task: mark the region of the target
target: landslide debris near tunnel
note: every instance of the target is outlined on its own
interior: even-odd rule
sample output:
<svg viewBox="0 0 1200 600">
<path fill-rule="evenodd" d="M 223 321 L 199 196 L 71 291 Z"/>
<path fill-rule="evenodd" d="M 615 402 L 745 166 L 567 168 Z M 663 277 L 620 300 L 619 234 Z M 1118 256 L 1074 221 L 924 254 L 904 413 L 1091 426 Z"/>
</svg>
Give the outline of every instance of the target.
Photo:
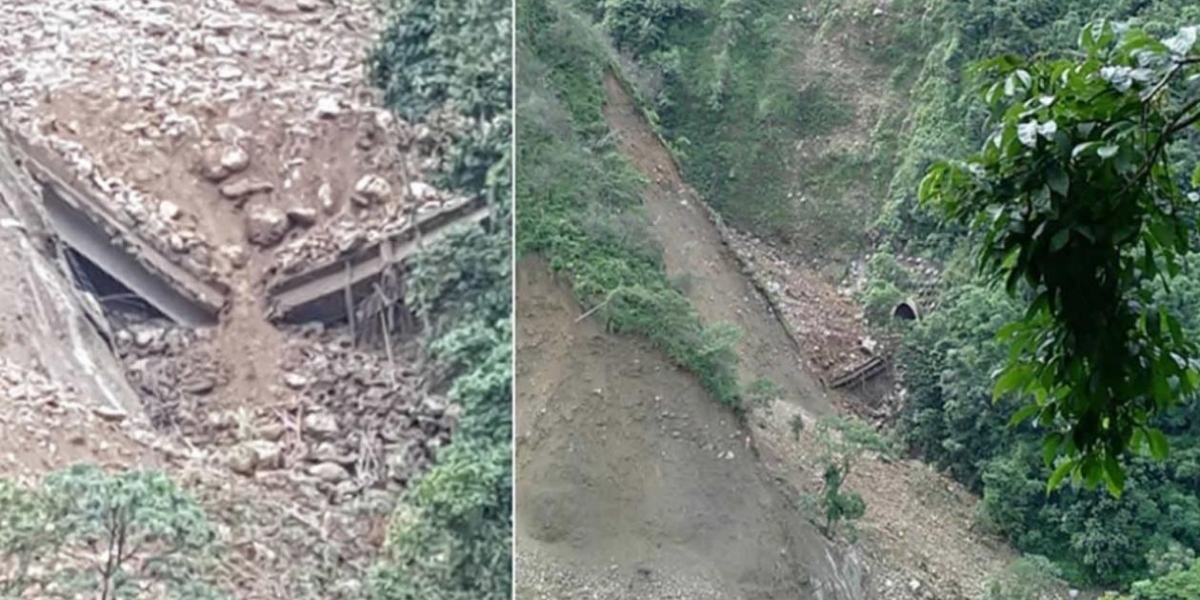
<svg viewBox="0 0 1200 600">
<path fill-rule="evenodd" d="M 6 406 L 0 431 L 23 431 L 0 442 L 0 476 L 32 479 L 78 460 L 115 468 L 156 467 L 167 471 L 200 499 L 228 549 L 221 576 L 237 598 L 358 598 L 397 496 L 451 438 L 457 411 L 432 389 L 440 373 L 423 357 L 403 301 L 404 259 L 450 228 L 478 226 L 490 207 L 440 190 L 424 178 L 439 166 L 446 142 L 465 123 L 448 113 L 415 125 L 394 118 L 365 80 L 362 62 L 382 20 L 367 0 L 198 0 L 194 2 L 121 0 L 10 0 L 0 12 L 0 216 L 4 229 L 1 273 L 19 282 L 0 327 L 0 373 Z M 104 393 L 89 379 L 112 376 Z M 86 369 L 61 366 L 86 358 Z"/>
</svg>

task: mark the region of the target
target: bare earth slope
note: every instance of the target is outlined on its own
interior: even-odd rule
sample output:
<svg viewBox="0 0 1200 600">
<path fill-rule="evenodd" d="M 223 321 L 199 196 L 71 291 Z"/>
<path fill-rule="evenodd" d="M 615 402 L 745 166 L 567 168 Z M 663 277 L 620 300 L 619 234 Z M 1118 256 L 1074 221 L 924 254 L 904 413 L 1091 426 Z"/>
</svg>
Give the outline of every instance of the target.
<svg viewBox="0 0 1200 600">
<path fill-rule="evenodd" d="M 748 432 L 687 373 L 674 366 L 646 342 L 605 333 L 596 320 L 575 321 L 581 312 L 564 283 L 555 281 L 542 261 L 526 258 L 518 267 L 517 540 L 519 598 L 736 599 L 862 599 L 856 563 L 842 564 L 835 550 L 800 516 L 792 499 L 781 493 L 750 450 Z"/>
<path fill-rule="evenodd" d="M 821 486 L 821 450 L 812 433 L 814 419 L 849 406 L 839 391 L 825 391 L 811 376 L 812 359 L 806 359 L 799 345 L 817 347 L 829 342 L 826 333 L 815 320 L 795 319 L 795 311 L 779 310 L 755 286 L 779 285 L 776 272 L 755 273 L 770 257 L 754 256 L 754 245 L 741 245 L 737 256 L 723 239 L 736 243 L 737 233 L 726 230 L 681 177 L 668 151 L 615 76 L 605 78 L 606 116 L 623 152 L 651 183 L 642 194 L 658 240 L 663 246 L 668 277 L 687 277 L 689 298 L 707 322 L 724 321 L 737 325 L 744 333 L 738 354 L 745 379 L 764 376 L 783 388 L 783 397 L 769 406 L 754 408 L 748 420 L 747 445 L 754 447 L 760 473 L 789 495 L 819 493 Z M 997 538 L 975 530 L 972 516 L 977 500 L 956 483 L 917 461 L 886 461 L 867 456 L 848 480 L 849 486 L 863 496 L 868 506 L 855 550 L 865 553 L 862 569 L 871 575 L 860 582 L 865 598 L 895 600 L 914 598 L 957 599 L 976 597 L 989 578 L 1014 560 L 1014 554 Z M 838 295 L 820 277 L 801 277 L 792 283 L 791 302 L 816 304 Z M 797 441 L 793 437 L 790 422 L 798 414 L 808 425 Z M 806 518 L 797 510 L 778 526 L 790 526 L 790 520 Z"/>
<path fill-rule="evenodd" d="M 735 325 L 743 332 L 739 352 L 747 382 L 754 377 L 765 377 L 785 390 L 787 400 L 800 406 L 810 415 L 828 414 L 832 410 L 819 384 L 809 373 L 797 347 L 775 317 L 773 310 L 742 271 L 736 257 L 724 243 L 712 221 L 706 204 L 692 189 L 684 184 L 673 159 L 615 77 L 610 74 L 603 80 L 607 97 L 605 115 L 622 151 L 630 161 L 650 182 L 642 195 L 657 238 L 662 245 L 667 272 L 670 277 L 686 277 L 688 296 L 704 321 L 711 323 L 723 322 Z"/>
</svg>

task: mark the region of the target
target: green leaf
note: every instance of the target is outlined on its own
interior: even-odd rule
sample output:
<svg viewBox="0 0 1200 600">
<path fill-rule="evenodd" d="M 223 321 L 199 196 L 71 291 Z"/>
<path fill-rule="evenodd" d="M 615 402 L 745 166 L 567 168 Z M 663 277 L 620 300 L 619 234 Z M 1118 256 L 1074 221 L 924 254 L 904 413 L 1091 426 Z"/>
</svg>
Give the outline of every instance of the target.
<svg viewBox="0 0 1200 600">
<path fill-rule="evenodd" d="M 1105 479 L 1106 485 L 1111 495 L 1117 498 L 1121 498 L 1125 483 L 1125 472 L 1115 457 L 1111 456 L 1107 456 L 1104 461 Z"/>
<path fill-rule="evenodd" d="M 1057 165 L 1052 165 L 1047 172 L 1047 182 L 1052 191 L 1061 196 L 1067 196 L 1069 189 L 1069 179 L 1067 174 L 1062 168 Z"/>
<path fill-rule="evenodd" d="M 1028 404 L 1012 415 L 1008 422 L 1008 427 L 1014 427 L 1027 420 L 1038 413 L 1042 408 L 1037 404 Z"/>
<path fill-rule="evenodd" d="M 1087 151 L 1100 145 L 1100 142 L 1094 141 L 1089 141 L 1077 145 L 1073 148 L 1071 158 L 1074 160 Z"/>
<path fill-rule="evenodd" d="M 1169 453 L 1169 444 L 1165 435 L 1160 430 L 1153 428 L 1147 428 L 1146 433 L 1147 439 L 1149 443 L 1151 454 L 1155 459 L 1161 461 L 1166 459 Z"/>
<path fill-rule="evenodd" d="M 1076 464 L 1075 459 L 1065 459 L 1054 470 L 1048 480 L 1046 486 L 1046 491 L 1048 495 L 1059 487 L 1067 475 L 1072 471 Z"/>
<path fill-rule="evenodd" d="M 1062 249 L 1066 245 L 1069 240 L 1070 233 L 1070 229 L 1064 228 L 1057 231 L 1051 240 L 1050 247 L 1050 252 L 1056 252 Z"/>
<path fill-rule="evenodd" d="M 1006 369 L 997 381 L 993 390 L 993 399 L 994 401 L 1006 394 L 1023 386 L 1030 378 L 1032 374 L 1028 366 L 1022 365 L 1014 365 Z"/>
<path fill-rule="evenodd" d="M 1064 436 L 1060 433 L 1055 433 L 1046 437 L 1043 443 L 1043 462 L 1046 466 L 1050 466 L 1058 455 Z"/>
<path fill-rule="evenodd" d="M 1119 147 L 1115 145 L 1106 145 L 1101 147 L 1097 150 L 1097 154 L 1103 159 L 1107 159 L 1111 158 L 1117 154 L 1119 150 Z"/>
</svg>

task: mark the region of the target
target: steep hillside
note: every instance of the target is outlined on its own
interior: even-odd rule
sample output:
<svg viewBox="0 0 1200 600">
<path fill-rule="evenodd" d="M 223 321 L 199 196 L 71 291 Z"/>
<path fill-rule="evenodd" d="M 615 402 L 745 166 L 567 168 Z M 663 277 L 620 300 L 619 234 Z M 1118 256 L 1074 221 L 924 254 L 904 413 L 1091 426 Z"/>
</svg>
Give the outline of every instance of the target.
<svg viewBox="0 0 1200 600">
<path fill-rule="evenodd" d="M 918 462 L 895 461 L 881 455 L 865 458 L 850 484 L 867 502 L 855 543 L 822 537 L 808 503 L 822 491 L 823 453 L 818 423 L 847 400 L 838 392 L 824 389 L 808 366 L 818 361 L 806 348 L 848 334 L 807 327 L 817 309 L 796 322 L 780 300 L 787 293 L 754 269 L 753 243 L 730 231 L 682 179 L 675 162 L 630 92 L 619 60 L 588 20 L 557 2 L 526 2 L 518 8 L 519 26 L 544 32 L 519 48 L 520 74 L 518 168 L 518 245 L 542 256 L 588 309 L 576 308 L 544 274 L 518 280 L 518 334 L 518 422 L 532 425 L 518 428 L 518 591 L 521 597 L 557 597 L 574 590 L 671 596 L 685 589 L 709 597 L 774 597 L 795 584 L 803 597 L 821 597 L 821 588 L 860 598 L 975 597 L 1017 560 L 996 538 L 972 530 L 975 498 Z M 703 538 L 683 534 L 713 511 L 724 513 L 721 528 L 750 535 L 769 522 L 805 549 L 780 552 L 795 574 L 773 581 L 750 575 L 729 577 L 746 565 L 715 560 Z M 615 332 L 641 334 L 732 411 L 704 408 L 692 394 L 666 393 L 693 385 Z M 791 292 L 791 303 L 844 297 L 811 273 Z M 756 508 L 724 495 L 732 486 L 786 499 L 787 511 L 761 501 Z M 639 523 L 594 529 L 589 523 L 623 507 L 646 515 Z M 710 434 L 733 425 L 744 447 L 723 449 Z M 640 486 L 634 469 L 657 469 L 669 485 Z M 691 564 L 714 564 L 712 577 L 692 572 L 670 556 L 689 556 Z M 703 503 L 668 520 L 659 505 L 685 506 Z M 828 547 L 832 563 L 813 556 L 813 547 Z M 538 260 L 526 259 L 520 268 L 541 271 Z M 708 450 L 718 451 L 729 464 L 711 460 Z M 612 545 L 643 550 L 617 554 Z M 646 399 L 659 396 L 664 409 Z M 681 518 L 694 525 L 671 526 Z"/>
<path fill-rule="evenodd" d="M 613 65 L 680 163 L 683 176 L 730 229 L 727 238 L 796 339 L 810 369 L 826 382 L 836 381 L 868 353 L 885 357 L 895 369 L 834 402 L 890 427 L 912 456 L 928 462 L 983 502 L 961 525 L 1000 535 L 1035 564 L 1077 586 L 1128 588 L 1133 582 L 1186 567 L 1197 548 L 1193 527 L 1200 490 L 1193 479 L 1195 407 L 1186 407 L 1161 422 L 1177 450 L 1165 463 L 1130 457 L 1131 491 L 1118 502 L 1102 492 L 1071 488 L 1047 496 L 1042 485 L 1049 475 L 1037 445 L 1042 432 L 1005 426 L 1020 402 L 1010 396 L 991 403 L 992 374 L 1005 354 L 993 335 L 1017 306 L 971 273 L 962 230 L 942 225 L 916 204 L 917 184 L 932 160 L 965 155 L 982 141 L 984 117 L 965 69 L 974 61 L 1007 51 L 1027 55 L 1073 49 L 1083 24 L 1098 18 L 1132 19 L 1154 35 L 1169 36 L 1200 18 L 1194 6 L 1177 1 L 1104 3 L 1089 1 L 944 2 L 939 0 L 780 2 L 645 2 L 567 3 L 577 26 L 613 45 L 596 64 L 571 63 L 548 50 L 540 52 L 579 130 L 604 132 L 586 116 L 601 99 L 582 82 L 595 81 L 602 65 Z M 1159 298 L 1181 316 L 1189 336 L 1194 334 L 1195 282 L 1185 272 Z M 703 314 L 705 301 L 727 292 L 691 294 L 705 270 L 693 263 L 673 280 Z M 1171 149 L 1182 184 L 1196 163 L 1194 144 Z M 669 175 L 639 151 L 632 155 L 635 169 L 640 163 L 652 190 Z M 911 301 L 925 318 L 915 325 L 893 322 L 891 312 L 901 301 Z M 674 227 L 675 220 L 655 212 L 654 227 Z M 582 144 L 599 157 L 607 139 Z M 589 289 L 584 302 L 597 304 L 605 295 Z M 669 245 L 661 263 L 671 272 Z M 890 505 L 894 495 L 875 500 Z"/>
</svg>

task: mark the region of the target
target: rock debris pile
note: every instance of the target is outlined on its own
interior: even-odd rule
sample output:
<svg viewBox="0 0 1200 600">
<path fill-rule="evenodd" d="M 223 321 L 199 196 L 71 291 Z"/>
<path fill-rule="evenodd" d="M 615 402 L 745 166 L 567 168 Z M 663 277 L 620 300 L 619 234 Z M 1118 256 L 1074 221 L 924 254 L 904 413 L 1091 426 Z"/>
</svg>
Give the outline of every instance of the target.
<svg viewBox="0 0 1200 600">
<path fill-rule="evenodd" d="M 417 348 L 401 348 L 394 367 L 382 353 L 356 350 L 346 336 L 327 334 L 290 344 L 282 360 L 284 386 L 296 393 L 302 417 L 297 421 L 307 447 L 304 456 L 308 474 L 334 486 L 341 493 L 355 492 L 369 486 L 399 489 L 429 466 L 438 448 L 448 443 L 456 416 L 456 407 L 448 406 L 443 399 L 423 391 L 424 381 L 417 369 L 405 366 L 417 363 Z"/>
<path fill-rule="evenodd" d="M 0 13 L 0 122 L 50 153 L 109 204 L 118 218 L 142 233 L 158 250 L 198 274 L 217 280 L 248 263 L 242 243 L 268 249 L 285 241 L 290 232 L 320 226 L 327 217 L 339 219 L 310 245 L 290 248 L 284 261 L 309 260 L 353 242 L 340 241 L 393 221 L 409 201 L 436 206 L 444 197 L 420 179 L 423 172 L 436 167 L 453 122 L 413 126 L 391 117 L 364 79 L 363 61 L 380 23 L 370 0 L 200 0 L 193 2 L 122 0 L 13 0 Z"/>
</svg>

